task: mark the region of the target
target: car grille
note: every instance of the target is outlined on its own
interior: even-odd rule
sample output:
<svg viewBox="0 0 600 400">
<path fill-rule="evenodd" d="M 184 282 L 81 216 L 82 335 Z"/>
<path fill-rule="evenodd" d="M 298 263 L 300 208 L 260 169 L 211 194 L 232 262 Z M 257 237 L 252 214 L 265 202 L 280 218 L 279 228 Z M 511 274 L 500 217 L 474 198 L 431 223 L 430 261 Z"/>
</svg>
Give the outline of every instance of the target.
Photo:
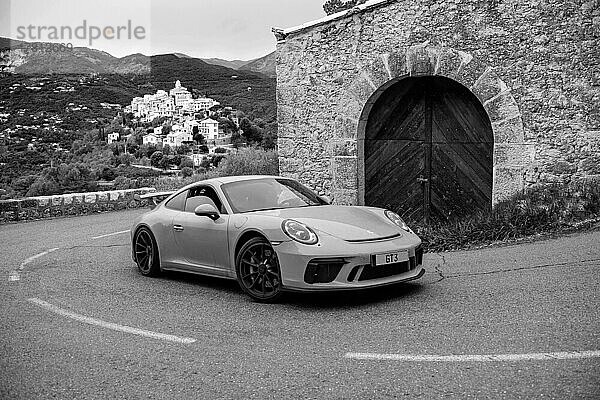
<svg viewBox="0 0 600 400">
<path fill-rule="evenodd" d="M 363 266 L 362 271 L 357 281 L 361 281 L 384 278 L 408 272 L 414 269 L 418 266 L 422 264 L 423 256 L 423 250 L 420 245 L 415 251 L 415 256 L 409 258 L 409 261 L 379 266 L 373 266 L 369 264 Z M 353 269 L 347 280 L 352 281 L 356 275 L 356 271 Z"/>
</svg>

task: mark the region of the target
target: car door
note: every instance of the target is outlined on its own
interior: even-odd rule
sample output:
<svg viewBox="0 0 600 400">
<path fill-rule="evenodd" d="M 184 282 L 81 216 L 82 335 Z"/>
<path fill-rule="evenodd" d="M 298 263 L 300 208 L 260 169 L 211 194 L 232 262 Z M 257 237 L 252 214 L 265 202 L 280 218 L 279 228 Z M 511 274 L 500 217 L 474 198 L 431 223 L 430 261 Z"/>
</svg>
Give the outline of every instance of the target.
<svg viewBox="0 0 600 400">
<path fill-rule="evenodd" d="M 173 230 L 179 251 L 189 264 L 189 269 L 212 275 L 228 275 L 228 271 L 216 261 L 228 253 L 228 241 L 227 232 L 229 216 L 225 211 L 219 198 L 214 189 L 209 186 L 198 186 L 189 190 L 186 200 L 184 210 L 176 215 L 173 220 Z M 194 213 L 195 208 L 202 204 L 212 204 L 220 213 L 219 219 L 214 220 L 205 216 L 199 216 Z"/>
</svg>

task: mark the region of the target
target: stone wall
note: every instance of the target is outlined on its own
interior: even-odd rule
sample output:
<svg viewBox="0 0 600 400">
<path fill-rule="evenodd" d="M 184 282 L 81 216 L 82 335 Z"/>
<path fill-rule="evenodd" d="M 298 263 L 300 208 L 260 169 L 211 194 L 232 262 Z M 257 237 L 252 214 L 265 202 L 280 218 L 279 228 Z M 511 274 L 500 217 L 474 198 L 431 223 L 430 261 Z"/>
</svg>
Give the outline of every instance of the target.
<svg viewBox="0 0 600 400">
<path fill-rule="evenodd" d="M 138 189 L 118 190 L 101 192 L 78 193 L 59 195 L 34 197 L 12 200 L 0 200 L 0 224 L 2 223 L 58 217 L 82 215 L 99 212 L 121 210 L 131 208 L 145 207 L 149 204 L 147 199 L 138 201 L 133 198 L 135 194 L 145 194 L 156 190 L 153 188 L 142 188 Z"/>
<path fill-rule="evenodd" d="M 274 31 L 277 37 L 277 91 L 280 170 L 282 175 L 298 178 L 322 194 L 330 195 L 336 203 L 355 204 L 364 202 L 364 168 L 361 142 L 370 108 L 385 88 L 407 76 L 442 75 L 460 82 L 477 96 L 488 113 L 494 132 L 494 175 L 493 202 L 497 201 L 538 182 L 566 182 L 600 175 L 600 1 L 518 0 L 376 0 L 304 26 Z"/>
</svg>

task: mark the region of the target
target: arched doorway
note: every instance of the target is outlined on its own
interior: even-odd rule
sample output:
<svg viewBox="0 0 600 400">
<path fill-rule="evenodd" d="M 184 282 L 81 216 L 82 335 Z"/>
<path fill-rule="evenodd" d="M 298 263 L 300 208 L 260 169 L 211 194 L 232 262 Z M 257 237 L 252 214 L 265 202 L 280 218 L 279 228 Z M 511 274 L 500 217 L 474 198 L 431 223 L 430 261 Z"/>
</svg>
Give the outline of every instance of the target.
<svg viewBox="0 0 600 400">
<path fill-rule="evenodd" d="M 391 209 L 409 220 L 445 220 L 482 210 L 490 210 L 492 203 L 493 159 L 494 138 L 490 120 L 485 110 L 475 95 L 465 87 L 453 80 L 439 76 L 421 76 L 402 79 L 385 90 L 377 100 L 369 113 L 365 133 L 364 148 L 365 204 Z"/>
</svg>

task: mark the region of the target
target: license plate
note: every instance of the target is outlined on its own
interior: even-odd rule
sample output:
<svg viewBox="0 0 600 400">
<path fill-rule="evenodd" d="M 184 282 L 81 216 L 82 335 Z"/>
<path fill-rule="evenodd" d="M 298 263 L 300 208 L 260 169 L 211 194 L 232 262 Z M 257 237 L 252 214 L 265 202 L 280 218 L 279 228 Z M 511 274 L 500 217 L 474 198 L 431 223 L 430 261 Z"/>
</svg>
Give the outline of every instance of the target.
<svg viewBox="0 0 600 400">
<path fill-rule="evenodd" d="M 402 250 L 402 251 L 379 254 L 372 256 L 375 265 L 384 265 L 396 263 L 409 261 L 408 250 Z"/>
</svg>

